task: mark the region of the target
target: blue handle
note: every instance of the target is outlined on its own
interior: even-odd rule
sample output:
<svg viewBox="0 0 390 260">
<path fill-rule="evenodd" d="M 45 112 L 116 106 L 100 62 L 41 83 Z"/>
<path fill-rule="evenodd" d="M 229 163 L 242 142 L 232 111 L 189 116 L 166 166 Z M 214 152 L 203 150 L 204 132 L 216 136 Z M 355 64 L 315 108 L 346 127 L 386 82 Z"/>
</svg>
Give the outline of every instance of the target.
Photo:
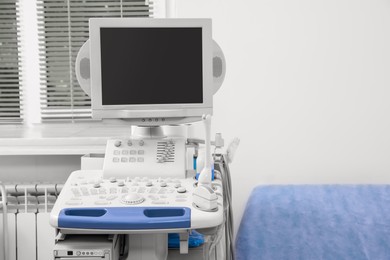
<svg viewBox="0 0 390 260">
<path fill-rule="evenodd" d="M 186 207 L 110 207 L 106 208 L 66 208 L 61 210 L 58 219 L 58 226 L 61 228 L 99 229 L 121 230 L 156 229 L 189 228 L 190 228 L 191 224 L 190 218 L 191 214 L 191 209 Z"/>
</svg>

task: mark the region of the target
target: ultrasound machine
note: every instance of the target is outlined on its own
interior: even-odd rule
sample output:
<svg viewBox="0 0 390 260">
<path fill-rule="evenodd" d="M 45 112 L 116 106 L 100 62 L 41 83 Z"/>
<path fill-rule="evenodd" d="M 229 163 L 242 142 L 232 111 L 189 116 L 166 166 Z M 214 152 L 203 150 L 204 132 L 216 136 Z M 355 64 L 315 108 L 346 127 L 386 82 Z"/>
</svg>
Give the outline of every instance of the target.
<svg viewBox="0 0 390 260">
<path fill-rule="evenodd" d="M 234 140 L 224 153 L 216 153 L 225 145 L 220 133 L 211 141 L 211 117 L 213 110 L 213 96 L 222 84 L 225 74 L 225 61 L 222 51 L 212 39 L 211 19 L 97 18 L 92 18 L 89 23 L 89 39 L 80 50 L 76 62 L 77 78 L 82 88 L 91 98 L 93 119 L 108 121 L 118 120 L 133 127 L 133 132 L 128 136 L 111 138 L 107 143 L 102 168 L 84 169 L 71 173 L 51 212 L 50 223 L 58 232 L 53 253 L 54 259 L 84 260 L 101 259 L 120 260 L 211 259 L 233 259 L 231 241 L 232 229 L 229 163 L 239 140 Z M 172 134 L 163 127 L 173 125 L 184 125 L 201 120 L 204 126 L 205 139 L 189 137 L 184 134 Z"/>
</svg>

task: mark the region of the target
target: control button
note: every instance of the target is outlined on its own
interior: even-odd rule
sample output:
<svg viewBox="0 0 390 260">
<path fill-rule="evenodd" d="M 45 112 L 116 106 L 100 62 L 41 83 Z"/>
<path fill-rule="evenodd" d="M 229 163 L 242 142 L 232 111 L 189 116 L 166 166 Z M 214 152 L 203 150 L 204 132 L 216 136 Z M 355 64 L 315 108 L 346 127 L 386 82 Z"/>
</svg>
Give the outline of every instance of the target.
<svg viewBox="0 0 390 260">
<path fill-rule="evenodd" d="M 130 139 L 127 143 L 128 146 L 132 146 L 133 145 L 131 140 Z"/>
<path fill-rule="evenodd" d="M 125 163 L 128 162 L 128 158 L 126 157 L 121 157 L 121 162 Z"/>
<path fill-rule="evenodd" d="M 100 188 L 101 186 L 99 182 L 97 182 L 93 184 L 93 187 L 96 188 Z"/>
<path fill-rule="evenodd" d="M 151 181 L 147 182 L 145 185 L 148 187 L 154 186 L 153 185 Z"/>
<path fill-rule="evenodd" d="M 114 144 L 115 146 L 116 147 L 120 147 L 122 143 L 120 142 L 122 141 L 117 140 L 117 142 L 116 140 Z"/>
<path fill-rule="evenodd" d="M 119 196 L 113 195 L 109 195 L 109 197 L 108 195 L 106 199 L 110 201 L 115 199 Z"/>
<path fill-rule="evenodd" d="M 187 190 L 183 187 L 179 187 L 177 190 L 178 193 L 185 193 L 186 191 Z"/>
<path fill-rule="evenodd" d="M 175 182 L 174 187 L 177 188 L 181 187 L 181 184 L 180 183 L 176 183 Z"/>
<path fill-rule="evenodd" d="M 139 162 L 144 162 L 144 158 L 142 157 L 138 157 L 137 160 Z"/>
<path fill-rule="evenodd" d="M 134 157 L 130 157 L 129 160 L 129 162 L 133 163 L 136 162 L 136 158 Z"/>
<path fill-rule="evenodd" d="M 119 188 L 120 187 L 124 186 L 124 182 L 123 181 L 119 181 L 118 184 Z"/>
<path fill-rule="evenodd" d="M 155 195 L 149 195 L 148 197 L 152 200 L 160 200 L 158 199 L 160 198 Z"/>
<path fill-rule="evenodd" d="M 114 164 L 116 162 L 118 162 L 120 161 L 119 157 L 114 157 L 113 160 Z"/>
<path fill-rule="evenodd" d="M 72 191 L 73 195 L 76 196 L 80 196 L 81 195 L 80 191 L 76 188 L 73 188 Z"/>
<path fill-rule="evenodd" d="M 122 155 L 128 155 L 129 151 L 130 150 L 122 150 Z"/>
<path fill-rule="evenodd" d="M 161 182 L 160 185 L 160 187 L 166 187 L 167 185 L 167 183 L 165 182 Z"/>
<path fill-rule="evenodd" d="M 165 188 L 161 188 L 159 192 L 157 193 L 160 194 L 166 194 L 167 193 L 167 189 Z"/>
<path fill-rule="evenodd" d="M 97 200 L 96 202 L 95 200 L 95 205 L 106 205 L 111 204 L 111 202 L 106 200 Z"/>
<path fill-rule="evenodd" d="M 139 141 L 139 146 L 143 146 L 144 145 L 144 141 L 142 140 Z"/>
<path fill-rule="evenodd" d="M 153 203 L 151 204 L 160 204 L 158 205 L 168 204 L 168 201 L 162 200 L 156 200 L 151 202 Z"/>
<path fill-rule="evenodd" d="M 142 150 L 138 150 L 138 154 L 140 155 L 144 155 L 144 152 L 146 151 Z"/>
<path fill-rule="evenodd" d="M 119 155 L 120 154 L 120 150 L 114 150 L 114 154 L 113 152 L 114 155 Z"/>
<path fill-rule="evenodd" d="M 66 204 L 69 205 L 73 205 L 71 206 L 78 205 L 82 205 L 83 204 L 82 201 L 78 201 L 70 200 L 71 201 L 67 201 Z"/>
<path fill-rule="evenodd" d="M 157 193 L 158 189 L 159 188 L 151 188 L 149 192 L 151 194 Z"/>
<path fill-rule="evenodd" d="M 76 253 L 77 256 L 80 256 L 81 254 L 80 250 L 79 252 L 78 250 Z"/>
<path fill-rule="evenodd" d="M 132 194 L 129 194 L 122 196 L 121 201 L 122 203 L 130 205 L 133 205 L 142 203 L 145 199 L 141 196 L 140 195 L 135 193 L 130 193 Z"/>
<path fill-rule="evenodd" d="M 133 155 L 137 154 L 137 150 L 130 150 L 130 154 Z"/>
<path fill-rule="evenodd" d="M 109 180 L 111 183 L 115 183 L 117 181 L 115 177 L 110 177 Z"/>
</svg>

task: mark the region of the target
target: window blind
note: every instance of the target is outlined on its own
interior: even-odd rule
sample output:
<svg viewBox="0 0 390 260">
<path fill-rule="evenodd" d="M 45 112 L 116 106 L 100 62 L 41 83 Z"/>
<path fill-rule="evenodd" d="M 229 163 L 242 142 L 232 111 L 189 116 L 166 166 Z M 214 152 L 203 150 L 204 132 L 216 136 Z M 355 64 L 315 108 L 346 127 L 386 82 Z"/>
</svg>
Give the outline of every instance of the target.
<svg viewBox="0 0 390 260">
<path fill-rule="evenodd" d="M 0 3 L 0 124 L 14 123 L 18 123 L 22 122 L 21 99 L 21 88 L 19 55 L 18 50 L 19 50 L 18 33 L 19 29 L 18 16 L 18 0 L 1 0 Z"/>
<path fill-rule="evenodd" d="M 41 93 L 41 107 L 42 121 L 64 120 L 68 121 L 87 120 L 91 118 L 90 99 L 82 90 L 77 81 L 75 71 L 75 62 L 77 54 L 81 46 L 89 38 L 89 18 L 96 17 L 151 17 L 152 13 L 152 3 L 148 1 L 120 0 L 37 0 L 40 61 Z"/>
</svg>

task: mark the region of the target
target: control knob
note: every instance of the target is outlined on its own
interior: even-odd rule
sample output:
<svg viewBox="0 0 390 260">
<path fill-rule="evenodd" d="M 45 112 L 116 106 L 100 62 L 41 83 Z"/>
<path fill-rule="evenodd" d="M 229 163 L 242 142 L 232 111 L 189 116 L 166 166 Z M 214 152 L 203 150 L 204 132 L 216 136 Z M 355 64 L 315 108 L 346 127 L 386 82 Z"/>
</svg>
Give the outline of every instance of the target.
<svg viewBox="0 0 390 260">
<path fill-rule="evenodd" d="M 124 195 L 122 196 L 121 201 L 123 203 L 129 205 L 133 205 L 142 203 L 145 199 L 143 197 L 136 193 L 129 193 L 131 194 Z"/>
</svg>

